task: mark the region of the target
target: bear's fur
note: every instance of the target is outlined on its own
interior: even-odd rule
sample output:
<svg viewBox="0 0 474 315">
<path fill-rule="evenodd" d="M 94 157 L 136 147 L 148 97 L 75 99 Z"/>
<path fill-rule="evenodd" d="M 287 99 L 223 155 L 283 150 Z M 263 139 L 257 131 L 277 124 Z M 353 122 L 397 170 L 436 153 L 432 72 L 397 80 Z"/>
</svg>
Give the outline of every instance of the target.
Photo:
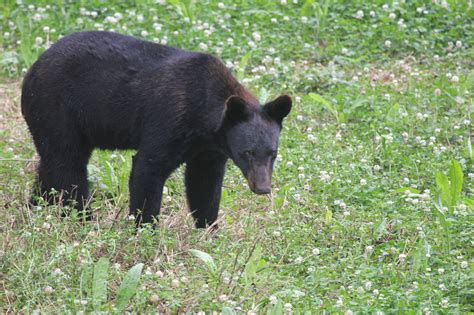
<svg viewBox="0 0 474 315">
<path fill-rule="evenodd" d="M 208 54 L 185 51 L 114 33 L 93 31 L 77 33 L 64 37 L 44 52 L 29 70 L 24 79 L 21 98 L 22 110 L 41 160 L 38 169 L 38 193 L 44 196 L 52 189 L 61 192 L 59 200 L 72 201 L 78 210 L 82 210 L 89 196 L 87 177 L 87 165 L 93 149 L 137 149 L 129 181 L 130 193 L 130 213 L 135 215 L 138 224 L 151 222 L 159 215 L 163 185 L 171 173 L 182 163 L 186 163 L 185 182 L 189 205 L 198 227 L 210 226 L 217 217 L 226 160 L 230 157 L 242 171 L 254 193 L 266 193 L 270 192 L 271 176 L 282 120 L 291 110 L 291 99 L 286 94 L 263 106 L 235 79 L 220 60 Z"/>
</svg>

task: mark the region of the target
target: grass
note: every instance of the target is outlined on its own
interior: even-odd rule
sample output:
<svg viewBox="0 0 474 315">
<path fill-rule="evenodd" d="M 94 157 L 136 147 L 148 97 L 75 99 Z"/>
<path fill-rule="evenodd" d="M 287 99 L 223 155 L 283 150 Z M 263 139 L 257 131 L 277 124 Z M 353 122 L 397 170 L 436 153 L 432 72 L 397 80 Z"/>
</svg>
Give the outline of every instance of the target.
<svg viewBox="0 0 474 315">
<path fill-rule="evenodd" d="M 474 243 L 472 134 L 474 77 L 473 64 L 473 8 L 469 1 L 368 1 L 235 1 L 168 1 L 169 5 L 143 0 L 130 4 L 107 1 L 17 1 L 5 1 L 0 10 L 0 99 L 0 217 L 1 241 L 0 306 L 3 313 L 116 311 L 159 312 L 286 313 L 319 312 L 336 313 L 466 313 L 474 311 Z M 212 234 L 194 229 L 183 196 L 182 171 L 178 170 L 167 183 L 159 229 L 135 231 L 127 215 L 128 193 L 127 184 L 132 152 L 95 152 L 88 170 L 94 193 L 92 203 L 98 220 L 84 224 L 75 216 L 61 219 L 59 206 L 40 206 L 29 210 L 26 205 L 38 158 L 19 110 L 19 83 L 26 70 L 46 47 L 60 36 L 84 29 L 109 29 L 192 50 L 204 50 L 222 57 L 235 74 L 263 101 L 287 91 L 294 97 L 294 109 L 285 122 L 274 178 L 274 190 L 270 198 L 252 195 L 236 167 L 229 163 L 222 198 L 218 233 Z"/>
</svg>

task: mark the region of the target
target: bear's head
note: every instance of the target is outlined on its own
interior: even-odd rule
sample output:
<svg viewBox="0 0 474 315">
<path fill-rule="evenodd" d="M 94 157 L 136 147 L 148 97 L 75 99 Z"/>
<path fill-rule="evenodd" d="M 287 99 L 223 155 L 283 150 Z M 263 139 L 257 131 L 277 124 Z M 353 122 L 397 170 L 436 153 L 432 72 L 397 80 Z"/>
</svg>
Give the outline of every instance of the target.
<svg viewBox="0 0 474 315">
<path fill-rule="evenodd" d="M 292 104 L 291 96 L 283 95 L 268 103 L 263 106 L 250 104 L 244 99 L 238 96 L 232 96 L 228 98 L 225 104 L 224 123 L 224 133 L 226 150 L 228 155 L 240 169 L 246 178 L 251 189 L 254 193 L 261 194 L 268 194 L 271 190 L 271 181 L 274 162 L 277 155 L 279 135 L 282 128 L 282 121 L 289 114 Z"/>
</svg>

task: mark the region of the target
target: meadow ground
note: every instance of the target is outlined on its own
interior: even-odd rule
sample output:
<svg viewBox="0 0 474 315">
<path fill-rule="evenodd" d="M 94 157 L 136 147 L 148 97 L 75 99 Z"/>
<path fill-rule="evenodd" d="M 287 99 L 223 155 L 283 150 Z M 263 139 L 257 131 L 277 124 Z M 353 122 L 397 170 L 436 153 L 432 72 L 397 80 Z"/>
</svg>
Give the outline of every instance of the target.
<svg viewBox="0 0 474 315">
<path fill-rule="evenodd" d="M 129 311 L 255 313 L 279 314 L 309 312 L 347 313 L 462 313 L 474 311 L 474 225 L 472 128 L 474 79 L 474 30 L 472 1 L 275 1 L 178 1 L 136 1 L 132 4 L 109 1 L 6 1 L 0 6 L 0 254 L 0 312 L 29 313 L 33 311 L 52 312 Z M 91 204 L 98 220 L 84 224 L 74 214 L 62 219 L 60 206 L 26 207 L 38 158 L 20 111 L 20 83 L 23 74 L 41 52 L 60 36 L 84 29 L 112 30 L 187 49 L 205 51 L 220 56 L 240 80 L 263 102 L 285 91 L 294 97 L 294 109 L 285 122 L 274 177 L 274 188 L 271 197 L 253 196 L 238 169 L 229 162 L 222 198 L 218 233 L 211 234 L 194 228 L 184 199 L 181 168 L 167 183 L 159 228 L 136 231 L 127 216 L 128 182 L 132 152 L 95 152 L 88 170 L 94 194 Z"/>
</svg>

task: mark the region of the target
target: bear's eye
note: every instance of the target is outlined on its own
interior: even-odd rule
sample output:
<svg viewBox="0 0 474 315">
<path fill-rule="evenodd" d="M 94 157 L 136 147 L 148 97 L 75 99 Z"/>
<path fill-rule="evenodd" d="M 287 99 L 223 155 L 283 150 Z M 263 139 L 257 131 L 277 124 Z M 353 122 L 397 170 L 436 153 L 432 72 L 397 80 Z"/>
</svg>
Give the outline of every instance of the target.
<svg viewBox="0 0 474 315">
<path fill-rule="evenodd" d="M 244 156 L 247 158 L 249 158 L 253 156 L 253 152 L 249 150 L 245 150 L 247 151 L 244 151 Z"/>
</svg>

